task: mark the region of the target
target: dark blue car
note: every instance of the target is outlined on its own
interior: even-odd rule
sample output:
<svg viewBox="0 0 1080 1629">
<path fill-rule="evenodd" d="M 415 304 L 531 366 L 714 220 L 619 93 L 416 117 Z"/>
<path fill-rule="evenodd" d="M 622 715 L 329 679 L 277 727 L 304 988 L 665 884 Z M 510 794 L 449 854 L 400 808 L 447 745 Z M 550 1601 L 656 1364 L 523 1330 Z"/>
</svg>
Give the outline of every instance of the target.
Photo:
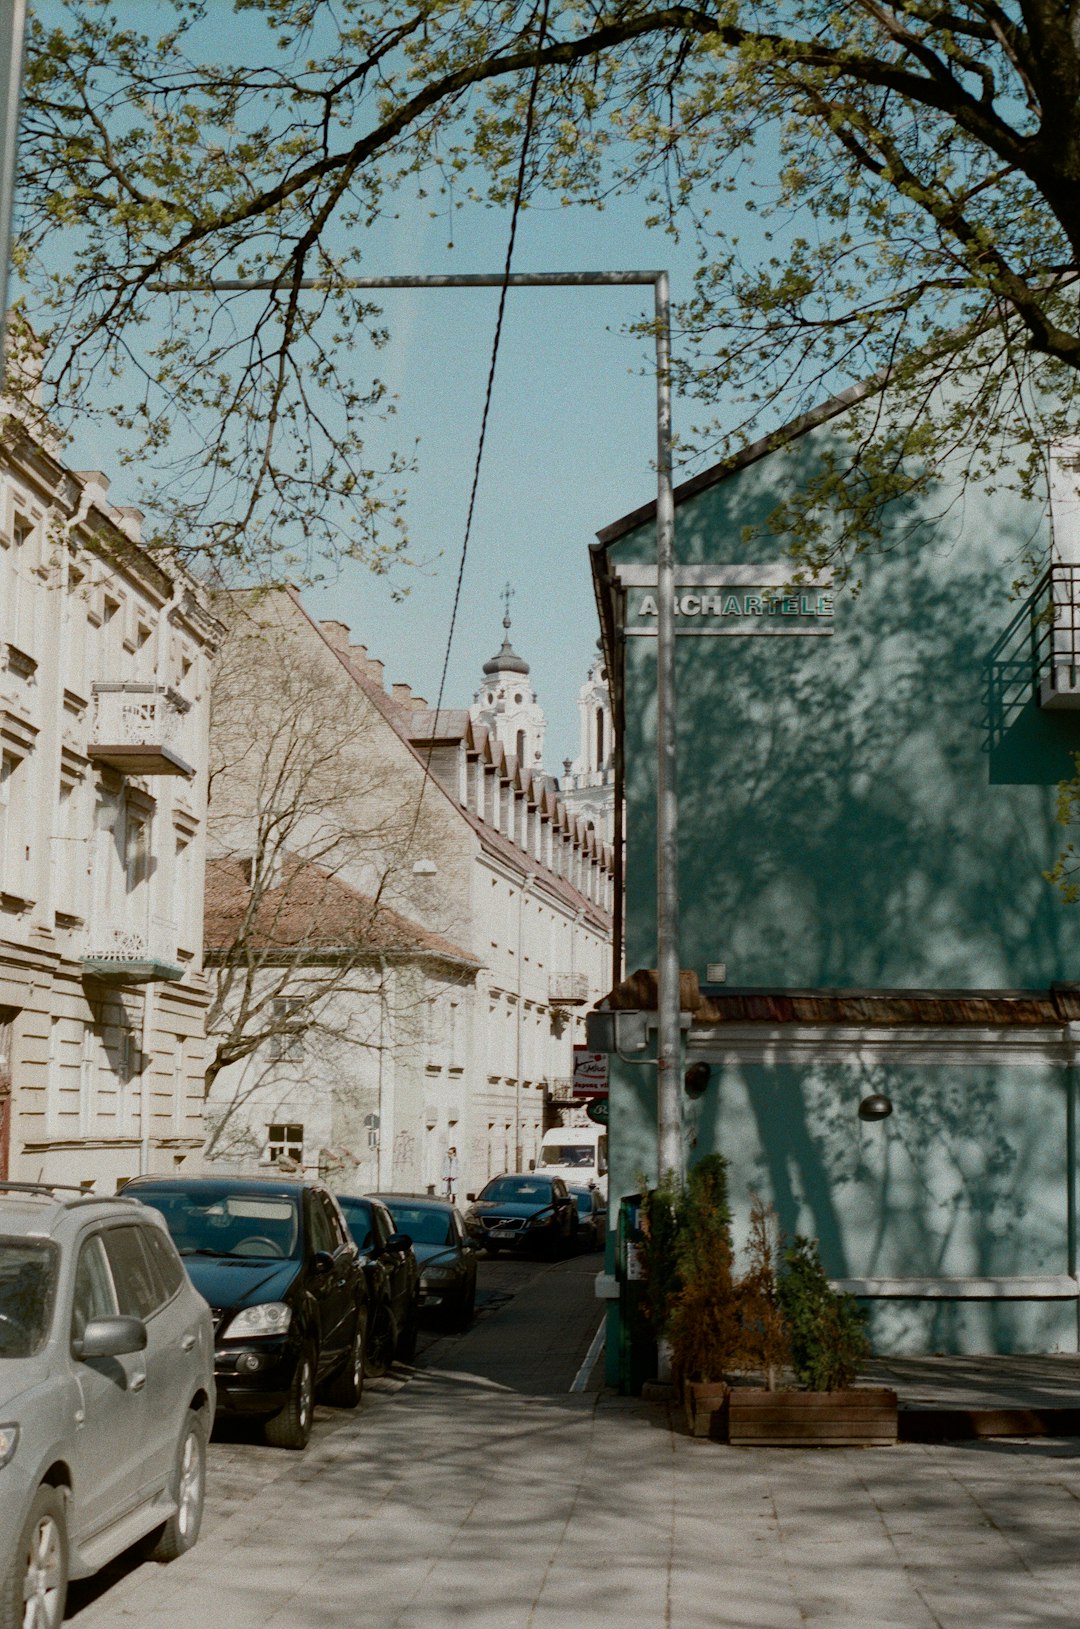
<svg viewBox="0 0 1080 1629">
<path fill-rule="evenodd" d="M 310 1435 L 316 1388 L 334 1405 L 356 1408 L 362 1391 L 367 1325 L 365 1278 L 356 1247 L 333 1195 L 321 1185 L 283 1176 L 275 1178 L 137 1178 L 124 1191 L 161 1212 L 194 1285 L 209 1304 L 214 1321 L 217 1409 L 264 1417 L 266 1439 L 275 1446 L 303 1449 Z"/>
</svg>

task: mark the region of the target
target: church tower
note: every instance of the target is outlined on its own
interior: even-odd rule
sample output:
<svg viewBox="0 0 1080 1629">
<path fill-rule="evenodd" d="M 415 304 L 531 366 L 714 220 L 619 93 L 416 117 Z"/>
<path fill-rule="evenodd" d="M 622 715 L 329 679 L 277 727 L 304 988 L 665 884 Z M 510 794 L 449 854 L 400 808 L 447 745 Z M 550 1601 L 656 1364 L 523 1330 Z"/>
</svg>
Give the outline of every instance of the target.
<svg viewBox="0 0 1080 1629">
<path fill-rule="evenodd" d="M 607 673 L 602 652 L 599 648 L 588 669 L 586 680 L 579 693 L 580 751 L 577 760 L 564 760 L 564 773 L 559 782 L 560 796 L 575 815 L 591 824 L 606 842 L 614 841 L 614 756 L 613 723 Z"/>
<path fill-rule="evenodd" d="M 504 592 L 503 642 L 499 652 L 483 665 L 483 678 L 470 709 L 470 716 L 475 724 L 482 724 L 497 737 L 506 752 L 524 768 L 534 773 L 543 773 L 543 754 L 546 718 L 529 681 L 530 665 L 514 651 L 509 640 L 510 627 L 509 604 L 512 592 L 508 585 Z"/>
</svg>

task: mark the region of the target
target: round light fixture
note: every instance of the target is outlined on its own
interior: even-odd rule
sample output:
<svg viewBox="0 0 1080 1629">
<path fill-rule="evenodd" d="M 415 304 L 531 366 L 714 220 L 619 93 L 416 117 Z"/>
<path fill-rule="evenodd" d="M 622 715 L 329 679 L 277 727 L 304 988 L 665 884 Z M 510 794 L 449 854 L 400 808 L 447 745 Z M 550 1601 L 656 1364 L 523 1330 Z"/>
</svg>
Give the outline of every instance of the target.
<svg viewBox="0 0 1080 1629">
<path fill-rule="evenodd" d="M 861 1100 L 858 1107 L 858 1115 L 861 1120 L 868 1122 L 874 1122 L 886 1119 L 893 1113 L 893 1103 L 885 1094 L 874 1093 Z"/>
</svg>

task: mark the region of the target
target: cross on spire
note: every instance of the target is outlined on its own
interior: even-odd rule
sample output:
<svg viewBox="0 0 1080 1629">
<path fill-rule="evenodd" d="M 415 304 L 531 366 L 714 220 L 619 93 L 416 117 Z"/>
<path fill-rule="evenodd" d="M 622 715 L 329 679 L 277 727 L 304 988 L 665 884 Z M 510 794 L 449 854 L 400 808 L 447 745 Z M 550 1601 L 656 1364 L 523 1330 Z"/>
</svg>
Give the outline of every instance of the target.
<svg viewBox="0 0 1080 1629">
<path fill-rule="evenodd" d="M 504 586 L 501 596 L 504 602 L 504 613 L 503 624 L 504 628 L 508 630 L 511 626 L 510 613 L 510 602 L 513 597 L 515 592 L 508 581 Z"/>
</svg>

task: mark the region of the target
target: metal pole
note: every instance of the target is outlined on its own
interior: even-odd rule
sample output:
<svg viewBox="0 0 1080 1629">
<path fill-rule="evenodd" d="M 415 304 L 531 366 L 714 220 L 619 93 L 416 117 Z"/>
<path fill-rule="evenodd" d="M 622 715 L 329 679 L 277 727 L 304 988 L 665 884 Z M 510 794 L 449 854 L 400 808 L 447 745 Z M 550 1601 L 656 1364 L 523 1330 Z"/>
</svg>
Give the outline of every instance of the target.
<svg viewBox="0 0 1080 1629">
<path fill-rule="evenodd" d="M 680 1182 L 684 1173 L 681 1072 L 678 840 L 674 594 L 674 505 L 671 457 L 670 321 L 668 276 L 662 271 L 655 281 L 655 306 L 657 374 L 657 468 L 658 480 L 656 530 L 657 578 L 657 815 L 656 819 L 658 1002 L 657 1121 L 658 1180 L 670 1174 Z"/>
<path fill-rule="evenodd" d="M 22 81 L 26 11 L 26 0 L 5 0 L 0 5 L 0 378 L 2 380 L 6 329 L 8 275 L 10 262 L 11 228 L 16 169 L 18 126 Z"/>
<path fill-rule="evenodd" d="M 657 1176 L 683 1177 L 684 1151 L 682 1120 L 682 1051 L 679 1018 L 680 956 L 679 952 L 678 825 L 676 778 L 676 698 L 674 616 L 674 504 L 672 480 L 670 358 L 670 297 L 667 271 L 652 270 L 380 276 L 337 279 L 331 284 L 326 278 L 229 279 L 151 284 L 151 292 L 287 293 L 293 288 L 327 291 L 331 288 L 378 289 L 653 286 L 655 303 L 657 394 L 657 808 L 657 954 L 658 984 Z M 521 1162 L 521 1108 L 517 1109 L 516 1164 Z"/>
</svg>

